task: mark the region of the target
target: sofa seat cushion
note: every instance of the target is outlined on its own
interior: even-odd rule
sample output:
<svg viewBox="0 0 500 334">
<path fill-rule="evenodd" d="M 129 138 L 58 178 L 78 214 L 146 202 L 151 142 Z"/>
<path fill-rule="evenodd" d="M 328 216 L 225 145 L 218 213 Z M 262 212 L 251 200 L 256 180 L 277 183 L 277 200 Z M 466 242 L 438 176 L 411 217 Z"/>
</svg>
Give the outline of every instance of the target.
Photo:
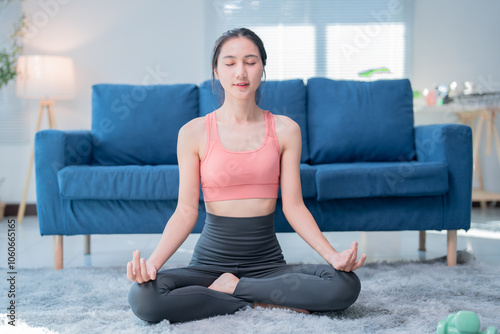
<svg viewBox="0 0 500 334">
<path fill-rule="evenodd" d="M 446 163 L 438 162 L 422 162 L 413 161 L 409 162 L 384 162 L 362 163 L 344 163 L 319 165 L 316 174 L 317 200 L 323 200 L 353 198 L 386 197 L 395 196 L 424 196 L 445 194 L 448 190 L 448 167 Z"/>
<path fill-rule="evenodd" d="M 302 193 L 303 198 L 316 198 L 317 196 L 316 181 L 316 177 L 317 167 L 306 164 L 300 163 L 300 174 Z"/>
<path fill-rule="evenodd" d="M 316 180 L 316 173 L 317 169 L 316 166 L 312 166 L 308 164 L 302 163 L 300 165 L 300 178 L 303 198 L 310 198 L 317 199 Z M 278 197 L 280 198 L 282 197 L 281 186 L 279 190 Z"/>
<path fill-rule="evenodd" d="M 92 101 L 92 131 L 94 163 L 100 165 L 146 165 L 177 164 L 177 139 L 179 129 L 190 120 L 198 116 L 199 107 L 198 98 L 198 88 L 195 84 L 145 85 L 99 84 L 93 86 Z"/>
<path fill-rule="evenodd" d="M 68 166 L 58 172 L 58 183 L 61 197 L 74 200 L 90 199 L 99 200 L 178 200 L 179 170 L 177 165 L 141 166 L 130 165 L 126 166 L 85 166 Z M 316 181 L 315 181 L 317 167 L 306 164 L 300 164 L 300 174 L 303 198 L 317 198 Z M 200 191 L 200 200 L 203 200 L 203 195 Z M 278 196 L 281 197 L 281 189 Z"/>
<path fill-rule="evenodd" d="M 77 200 L 87 199 L 100 200 L 176 200 L 178 196 L 179 178 L 179 170 L 177 165 L 141 166 L 135 166 L 131 165 L 123 166 L 69 166 L 62 169 L 58 172 L 58 179 L 60 194 L 63 198 Z"/>
<path fill-rule="evenodd" d="M 409 79 L 389 80 L 382 80 L 370 82 L 333 80 L 325 78 L 312 78 L 307 81 L 308 105 L 308 118 L 309 152 L 312 164 L 321 164 L 343 162 L 381 162 L 407 160 L 413 160 L 415 150 L 414 142 L 413 94 Z"/>
</svg>

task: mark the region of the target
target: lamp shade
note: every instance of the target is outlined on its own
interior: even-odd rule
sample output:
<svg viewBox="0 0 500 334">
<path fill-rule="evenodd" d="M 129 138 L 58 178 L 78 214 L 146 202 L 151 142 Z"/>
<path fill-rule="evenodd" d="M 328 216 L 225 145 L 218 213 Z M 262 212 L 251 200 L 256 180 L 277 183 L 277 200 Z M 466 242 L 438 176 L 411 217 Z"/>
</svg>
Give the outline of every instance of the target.
<svg viewBox="0 0 500 334">
<path fill-rule="evenodd" d="M 75 94 L 75 82 L 73 61 L 70 57 L 41 55 L 28 55 L 19 57 L 17 65 L 17 95 L 22 98 L 30 99 L 51 100 L 55 100 L 72 99 Z"/>
</svg>

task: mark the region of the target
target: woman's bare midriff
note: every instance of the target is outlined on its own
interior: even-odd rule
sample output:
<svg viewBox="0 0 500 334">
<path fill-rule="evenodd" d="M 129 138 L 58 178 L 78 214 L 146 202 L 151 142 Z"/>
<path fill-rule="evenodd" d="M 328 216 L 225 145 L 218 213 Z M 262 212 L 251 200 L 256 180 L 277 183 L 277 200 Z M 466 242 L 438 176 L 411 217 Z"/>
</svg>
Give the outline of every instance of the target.
<svg viewBox="0 0 500 334">
<path fill-rule="evenodd" d="M 268 198 L 259 198 L 257 199 L 244 199 L 220 201 L 209 202 L 205 202 L 206 211 L 211 214 L 219 216 L 234 217 L 255 217 L 269 215 L 275 211 L 276 203 L 276 199 Z"/>
</svg>

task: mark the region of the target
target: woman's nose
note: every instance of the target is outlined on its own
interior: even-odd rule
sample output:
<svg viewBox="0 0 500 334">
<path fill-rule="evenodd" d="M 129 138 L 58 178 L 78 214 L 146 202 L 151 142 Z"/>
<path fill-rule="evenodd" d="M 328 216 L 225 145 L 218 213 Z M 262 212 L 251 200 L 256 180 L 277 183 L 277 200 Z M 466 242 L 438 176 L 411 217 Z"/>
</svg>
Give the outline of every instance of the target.
<svg viewBox="0 0 500 334">
<path fill-rule="evenodd" d="M 239 63 L 238 65 L 237 63 L 236 76 L 239 77 L 246 77 L 246 70 L 243 63 Z"/>
</svg>

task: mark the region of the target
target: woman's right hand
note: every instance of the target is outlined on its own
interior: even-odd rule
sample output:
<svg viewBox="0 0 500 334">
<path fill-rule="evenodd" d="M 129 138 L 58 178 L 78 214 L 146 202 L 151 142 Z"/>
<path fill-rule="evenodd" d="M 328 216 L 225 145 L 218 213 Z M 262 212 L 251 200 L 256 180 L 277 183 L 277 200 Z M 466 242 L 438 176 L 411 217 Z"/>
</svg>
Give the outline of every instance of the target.
<svg viewBox="0 0 500 334">
<path fill-rule="evenodd" d="M 329 263 L 337 270 L 348 272 L 357 270 L 359 268 L 363 265 L 367 257 L 364 253 L 359 260 L 357 260 L 358 242 L 354 241 L 349 249 L 342 252 L 335 252 L 331 257 Z"/>
<path fill-rule="evenodd" d="M 137 282 L 140 284 L 152 280 L 156 280 L 157 269 L 152 265 L 147 263 L 144 258 L 140 258 L 140 254 L 139 249 L 133 253 L 133 257 L 132 261 L 128 262 L 127 267 L 127 277 L 133 282 Z"/>
</svg>

